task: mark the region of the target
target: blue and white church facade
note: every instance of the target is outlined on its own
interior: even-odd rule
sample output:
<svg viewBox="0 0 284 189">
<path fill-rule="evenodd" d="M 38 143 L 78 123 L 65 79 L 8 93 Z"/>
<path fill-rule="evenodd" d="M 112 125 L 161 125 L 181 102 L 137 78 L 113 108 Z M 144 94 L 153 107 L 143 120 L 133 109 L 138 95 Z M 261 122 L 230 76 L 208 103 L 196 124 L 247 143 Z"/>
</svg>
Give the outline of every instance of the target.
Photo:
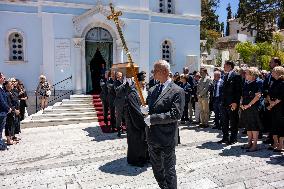
<svg viewBox="0 0 284 189">
<path fill-rule="evenodd" d="M 72 76 L 72 82 L 62 87 L 68 90 L 73 90 L 77 93 L 86 93 L 92 90 L 93 74 L 100 69 L 101 64 L 108 68 L 117 63 L 126 62 L 127 58 L 123 50 L 122 44 L 114 22 L 106 18 L 111 12 L 109 6 L 110 0 L 27 0 L 23 1 L 17 0 L 5 0 L 0 2 L 0 71 L 8 77 L 15 77 L 23 81 L 28 91 L 35 90 L 40 75 L 44 73 L 51 85 Z M 139 65 L 141 71 L 146 71 L 149 75 L 155 61 L 159 59 L 166 59 L 171 65 L 172 72 L 181 71 L 184 66 L 189 66 L 192 71 L 199 69 L 200 45 L 200 0 L 111 0 L 115 8 L 124 14 L 120 17 L 120 23 L 130 52 L 135 63 Z"/>
</svg>

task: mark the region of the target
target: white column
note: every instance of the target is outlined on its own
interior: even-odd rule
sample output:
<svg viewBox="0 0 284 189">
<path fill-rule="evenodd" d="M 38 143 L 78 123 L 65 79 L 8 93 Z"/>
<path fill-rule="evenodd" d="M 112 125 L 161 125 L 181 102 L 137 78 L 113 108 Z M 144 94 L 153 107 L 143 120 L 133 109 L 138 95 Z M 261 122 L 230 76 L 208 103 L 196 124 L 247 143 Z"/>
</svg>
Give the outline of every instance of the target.
<svg viewBox="0 0 284 189">
<path fill-rule="evenodd" d="M 82 48 L 84 47 L 83 42 L 84 44 L 84 38 L 73 38 L 74 52 L 74 60 L 75 58 L 74 64 L 75 70 L 74 83 L 75 84 L 74 89 L 75 94 L 82 94 Z"/>
<path fill-rule="evenodd" d="M 53 16 L 52 14 L 42 13 L 42 48 L 42 59 L 43 57 L 42 64 L 42 74 L 44 74 L 49 82 L 54 83 L 55 76 L 54 71 L 54 35 L 53 20 Z"/>
<path fill-rule="evenodd" d="M 145 71 L 147 75 L 146 79 L 148 80 L 149 78 L 150 70 L 154 68 L 150 68 L 150 64 L 153 64 L 149 62 L 150 60 L 150 27 L 149 20 L 141 20 L 140 23 L 140 54 L 140 58 L 139 71 Z"/>
</svg>

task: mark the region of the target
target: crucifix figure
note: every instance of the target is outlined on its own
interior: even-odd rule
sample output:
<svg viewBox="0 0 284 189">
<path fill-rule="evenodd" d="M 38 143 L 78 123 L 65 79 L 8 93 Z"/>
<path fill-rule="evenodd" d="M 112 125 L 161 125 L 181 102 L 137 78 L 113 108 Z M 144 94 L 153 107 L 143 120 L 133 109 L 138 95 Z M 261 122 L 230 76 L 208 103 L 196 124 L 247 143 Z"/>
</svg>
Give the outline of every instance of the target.
<svg viewBox="0 0 284 189">
<path fill-rule="evenodd" d="M 115 22 L 120 38 L 122 42 L 123 48 L 126 53 L 129 64 L 130 62 L 130 67 L 132 74 L 132 75 L 134 78 L 136 88 L 138 92 L 139 96 L 141 100 L 142 105 L 145 106 L 146 104 L 144 98 L 142 94 L 142 90 L 141 90 L 137 76 L 137 74 L 135 71 L 135 70 L 132 58 L 127 46 L 126 42 L 121 29 L 119 22 L 119 16 L 123 15 L 121 11 L 115 11 L 113 6 L 111 2 L 110 5 L 110 6 L 111 12 L 112 14 L 107 17 L 109 20 L 113 20 Z"/>
</svg>

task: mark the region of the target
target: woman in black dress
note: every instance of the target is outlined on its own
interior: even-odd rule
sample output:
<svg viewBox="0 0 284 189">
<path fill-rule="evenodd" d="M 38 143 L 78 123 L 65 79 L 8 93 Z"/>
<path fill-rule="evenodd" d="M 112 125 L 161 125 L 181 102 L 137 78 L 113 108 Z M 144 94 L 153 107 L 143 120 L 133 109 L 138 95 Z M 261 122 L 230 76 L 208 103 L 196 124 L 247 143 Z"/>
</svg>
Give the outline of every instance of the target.
<svg viewBox="0 0 284 189">
<path fill-rule="evenodd" d="M 11 81 L 6 81 L 3 85 L 7 95 L 8 103 L 9 107 L 13 110 L 7 114 L 5 129 L 5 135 L 7 139 L 7 145 L 12 145 L 17 143 L 17 141 L 14 141 L 13 138 L 15 135 L 15 117 L 20 113 L 13 102 L 13 97 L 12 90 L 13 86 Z"/>
<path fill-rule="evenodd" d="M 268 110 L 272 111 L 271 112 L 272 120 L 271 124 L 273 137 L 273 142 L 274 140 L 273 146 L 268 149 L 274 149 L 274 151 L 279 152 L 283 151 L 284 131 L 284 68 L 280 66 L 278 66 L 274 68 L 272 72 L 272 76 L 275 80 L 271 86 L 269 90 L 267 99 L 269 103 Z"/>
<path fill-rule="evenodd" d="M 256 151 L 257 149 L 257 143 L 259 132 L 262 128 L 258 110 L 259 104 L 259 100 L 261 96 L 261 86 L 257 83 L 256 79 L 258 75 L 258 71 L 257 68 L 250 68 L 246 70 L 246 74 L 245 77 L 246 81 L 243 86 L 242 92 L 241 105 L 241 109 L 240 124 L 246 128 L 248 137 L 248 144 L 242 147 L 243 149 L 247 149 L 248 152 Z"/>
<path fill-rule="evenodd" d="M 18 83 L 18 88 L 19 94 L 18 98 L 20 99 L 20 121 L 24 120 L 25 112 L 27 106 L 27 102 L 26 101 L 28 98 L 25 88 L 22 82 L 20 80 Z"/>
</svg>

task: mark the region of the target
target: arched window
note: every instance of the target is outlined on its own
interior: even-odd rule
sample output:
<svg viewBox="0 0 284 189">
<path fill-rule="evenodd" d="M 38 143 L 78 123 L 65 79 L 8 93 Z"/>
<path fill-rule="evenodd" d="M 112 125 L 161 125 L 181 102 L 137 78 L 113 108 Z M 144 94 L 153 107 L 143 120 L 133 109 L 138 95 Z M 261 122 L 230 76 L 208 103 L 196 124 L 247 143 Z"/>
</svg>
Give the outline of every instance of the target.
<svg viewBox="0 0 284 189">
<path fill-rule="evenodd" d="M 165 40 L 162 44 L 162 59 L 167 61 L 168 63 L 172 64 L 172 46 L 170 42 L 171 41 Z"/>
<path fill-rule="evenodd" d="M 173 1 L 175 0 L 159 0 L 159 12 L 162 13 L 174 14 L 174 3 Z"/>
<path fill-rule="evenodd" d="M 9 61 L 24 61 L 24 41 L 23 36 L 18 32 L 14 32 L 10 34 L 8 38 L 9 48 Z"/>
</svg>

